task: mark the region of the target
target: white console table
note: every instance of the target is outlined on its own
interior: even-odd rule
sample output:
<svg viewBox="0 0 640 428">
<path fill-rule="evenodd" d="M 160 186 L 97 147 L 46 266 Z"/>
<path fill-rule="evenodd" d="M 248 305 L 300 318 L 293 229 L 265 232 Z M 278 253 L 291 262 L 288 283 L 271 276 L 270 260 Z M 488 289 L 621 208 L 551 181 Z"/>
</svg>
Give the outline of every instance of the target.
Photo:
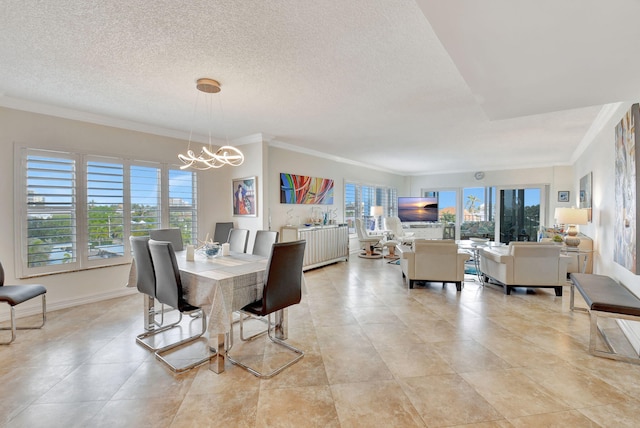
<svg viewBox="0 0 640 428">
<path fill-rule="evenodd" d="M 283 226 L 281 229 L 280 242 L 286 242 L 300 240 L 306 240 L 306 244 L 303 265 L 303 270 L 307 270 L 313 268 L 341 261 L 347 261 L 349 254 L 349 236 L 348 227 L 345 223 L 338 225 L 314 226 L 305 227 L 303 226 Z"/>
<path fill-rule="evenodd" d="M 417 239 L 443 239 L 444 231 L 444 223 L 415 223 L 407 225 L 408 227 L 403 224 L 403 229 L 413 234 L 413 237 Z"/>
</svg>

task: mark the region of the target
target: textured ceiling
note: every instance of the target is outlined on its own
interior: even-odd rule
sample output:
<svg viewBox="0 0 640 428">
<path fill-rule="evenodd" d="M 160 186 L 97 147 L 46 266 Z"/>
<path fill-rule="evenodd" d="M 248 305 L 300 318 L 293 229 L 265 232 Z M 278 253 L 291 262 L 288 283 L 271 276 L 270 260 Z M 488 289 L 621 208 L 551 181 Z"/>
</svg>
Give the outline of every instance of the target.
<svg viewBox="0 0 640 428">
<path fill-rule="evenodd" d="M 89 2 L 85 0 L 1 0 L 0 5 L 0 104 L 50 112 L 75 110 L 124 126 L 138 124 L 161 134 L 188 135 L 190 130 L 205 135 L 211 122 L 204 113 L 194 115 L 195 81 L 202 76 L 218 79 L 223 91 L 216 96 L 224 110 L 212 119 L 215 137 L 235 139 L 258 133 L 272 136 L 275 141 L 404 174 L 501 169 L 514 167 L 568 164 L 604 104 L 633 100 L 640 94 L 640 56 L 633 50 L 640 33 L 635 17 L 640 16 L 640 3 L 634 0 L 539 0 L 532 2 L 509 0 L 325 0 L 242 0 L 201 1 L 153 0 Z"/>
</svg>

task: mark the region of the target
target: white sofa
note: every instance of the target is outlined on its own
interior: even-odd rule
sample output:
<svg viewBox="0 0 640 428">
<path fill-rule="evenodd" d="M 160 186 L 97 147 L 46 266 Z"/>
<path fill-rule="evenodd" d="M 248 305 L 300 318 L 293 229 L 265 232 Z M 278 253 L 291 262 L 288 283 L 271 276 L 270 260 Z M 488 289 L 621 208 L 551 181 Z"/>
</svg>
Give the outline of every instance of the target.
<svg viewBox="0 0 640 428">
<path fill-rule="evenodd" d="M 452 240 L 433 240 L 415 239 L 411 245 L 398 245 L 397 249 L 400 254 L 400 263 L 403 276 L 411 289 L 416 281 L 455 283 L 458 291 L 460 291 L 464 277 L 464 263 L 471 257 L 468 253 L 458 250 L 458 245 Z"/>
<path fill-rule="evenodd" d="M 567 284 L 567 266 L 572 257 L 561 254 L 561 245 L 533 242 L 511 242 L 508 246 L 500 247 L 489 247 L 480 249 L 480 269 L 486 281 L 492 280 L 504 286 L 504 293 L 508 295 L 513 287 L 550 287 L 555 289 L 556 296 L 562 296 L 562 287 Z"/>
</svg>

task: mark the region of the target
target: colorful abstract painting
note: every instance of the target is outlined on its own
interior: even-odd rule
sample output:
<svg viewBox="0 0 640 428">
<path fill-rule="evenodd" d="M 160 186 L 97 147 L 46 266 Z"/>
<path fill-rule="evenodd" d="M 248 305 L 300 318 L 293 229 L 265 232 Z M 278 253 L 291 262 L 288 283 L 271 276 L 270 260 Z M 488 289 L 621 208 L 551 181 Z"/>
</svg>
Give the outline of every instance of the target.
<svg viewBox="0 0 640 428">
<path fill-rule="evenodd" d="M 616 127 L 615 132 L 615 207 L 614 240 L 614 261 L 634 273 L 638 274 L 637 245 L 637 238 L 636 234 L 638 217 L 636 212 L 637 204 L 637 167 L 638 161 L 637 157 L 639 148 L 637 143 L 638 135 L 635 131 L 635 123 L 640 120 L 640 108 L 639 104 L 634 104 Z"/>
<path fill-rule="evenodd" d="M 308 204 L 329 205 L 333 204 L 333 195 L 334 181 L 330 179 L 312 177 L 285 173 L 280 173 L 281 186 L 280 193 L 280 202 L 287 204 Z"/>
</svg>

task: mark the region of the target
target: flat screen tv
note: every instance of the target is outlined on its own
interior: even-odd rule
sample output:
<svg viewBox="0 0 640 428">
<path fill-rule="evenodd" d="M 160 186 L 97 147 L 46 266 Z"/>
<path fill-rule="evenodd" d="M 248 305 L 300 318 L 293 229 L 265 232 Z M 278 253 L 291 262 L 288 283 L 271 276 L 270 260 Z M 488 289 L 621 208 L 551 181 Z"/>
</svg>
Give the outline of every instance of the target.
<svg viewBox="0 0 640 428">
<path fill-rule="evenodd" d="M 437 197 L 398 197 L 398 217 L 403 222 L 438 222 L 438 202 Z"/>
</svg>

